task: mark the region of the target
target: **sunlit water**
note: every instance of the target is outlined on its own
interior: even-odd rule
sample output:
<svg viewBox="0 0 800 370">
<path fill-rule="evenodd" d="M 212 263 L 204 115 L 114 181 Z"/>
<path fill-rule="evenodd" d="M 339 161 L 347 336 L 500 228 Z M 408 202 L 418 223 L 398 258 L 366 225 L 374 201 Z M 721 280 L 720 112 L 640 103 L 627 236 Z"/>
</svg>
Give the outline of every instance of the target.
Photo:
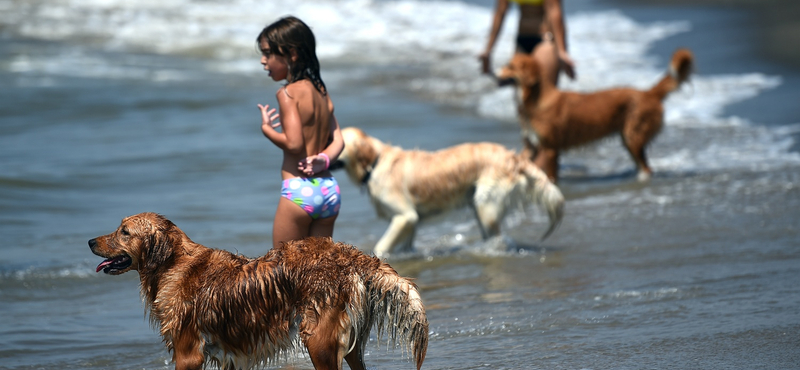
<svg viewBox="0 0 800 370">
<path fill-rule="evenodd" d="M 463 142 L 492 141 L 519 148 L 512 89 L 496 89 L 490 79 L 478 75 L 476 59 L 491 20 L 488 2 L 350 1 L 183 1 L 1 0 L 0 13 L 0 234 L 4 243 L 0 255 L 0 369 L 169 369 L 169 355 L 146 320 L 134 273 L 116 277 L 93 273 L 100 260 L 89 252 L 86 240 L 113 230 L 122 217 L 144 211 L 162 212 L 198 243 L 253 256 L 267 252 L 279 190 L 279 151 L 261 135 L 257 103 L 274 104 L 275 85 L 261 70 L 253 39 L 263 26 L 283 14 L 295 14 L 314 26 L 324 73 L 342 126 L 359 126 L 373 136 L 407 148 L 436 149 Z M 695 48 L 699 67 L 691 83 L 666 100 L 666 127 L 648 151 L 656 175 L 648 184 L 635 183 L 632 163 L 616 137 L 565 154 L 560 185 L 568 200 L 564 222 L 548 241 L 537 242 L 546 225 L 546 216 L 534 208 L 517 210 L 504 223 L 504 236 L 482 241 L 468 210 L 456 211 L 423 224 L 413 253 L 388 259 L 402 274 L 416 278 L 429 312 L 431 339 L 425 369 L 641 369 L 645 368 L 800 369 L 800 232 L 800 156 L 797 142 L 800 126 L 791 116 L 778 123 L 759 121 L 757 110 L 744 117 L 728 113 L 728 109 L 797 81 L 796 72 L 754 67 L 735 72 L 703 46 L 703 22 L 726 20 L 715 12 L 656 21 L 637 21 L 625 12 L 584 0 L 567 7 L 571 51 L 578 65 L 579 79 L 562 84 L 565 89 L 587 91 L 618 85 L 649 86 L 664 72 L 670 51 L 653 46 L 697 31 L 697 40 L 681 46 Z M 369 252 L 389 223 L 376 218 L 365 193 L 339 173 L 344 202 L 334 237 Z M 375 368 L 413 369 L 401 351 L 370 345 L 366 363 Z M 497 48 L 496 65 L 508 59 L 512 34 L 508 28 Z M 285 366 L 310 370 L 309 361 L 299 358 Z"/>
</svg>

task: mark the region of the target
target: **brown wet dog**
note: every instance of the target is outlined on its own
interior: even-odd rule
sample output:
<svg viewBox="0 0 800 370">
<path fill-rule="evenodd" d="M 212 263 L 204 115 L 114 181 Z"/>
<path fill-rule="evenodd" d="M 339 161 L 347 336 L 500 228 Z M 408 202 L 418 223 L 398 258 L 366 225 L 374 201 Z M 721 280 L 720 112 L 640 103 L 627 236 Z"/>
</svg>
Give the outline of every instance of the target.
<svg viewBox="0 0 800 370">
<path fill-rule="evenodd" d="M 466 205 L 474 210 L 482 236 L 486 238 L 499 234 L 501 224 L 509 209 L 518 205 L 537 204 L 549 214 L 550 224 L 542 239 L 546 238 L 559 224 L 563 215 L 564 197 L 558 188 L 530 161 L 516 153 L 496 143 L 467 143 L 431 152 L 419 150 L 407 150 L 386 144 L 354 127 L 342 129 L 345 147 L 332 168 L 344 167 L 351 181 L 365 186 L 378 215 L 391 221 L 389 226 L 374 248 L 374 253 L 379 256 L 399 250 L 409 250 L 413 248 L 413 240 L 418 222 L 424 218 Z"/>
<path fill-rule="evenodd" d="M 150 313 L 150 321 L 159 329 L 168 350 L 172 352 L 176 370 L 199 369 L 215 365 L 222 369 L 248 369 L 268 365 L 299 350 L 304 344 L 316 369 L 341 369 L 343 358 L 353 370 L 364 370 L 363 352 L 373 325 L 377 327 L 379 337 L 385 333 L 393 341 L 406 345 L 413 354 L 418 370 L 424 361 L 428 339 L 428 324 L 421 298 L 415 284 L 397 274 L 393 268 L 374 257 L 366 256 L 355 247 L 332 241 L 328 238 L 313 238 L 289 242 L 271 250 L 263 257 L 253 259 L 194 243 L 174 224 L 162 216 L 152 213 L 143 213 L 125 218 L 113 233 L 90 240 L 89 245 L 93 253 L 107 259 L 96 268 L 114 276 L 134 269 L 139 273 L 143 298 Z"/>
<path fill-rule="evenodd" d="M 560 151 L 597 140 L 616 132 L 620 133 L 624 144 L 637 166 L 639 181 L 646 181 L 652 173 L 645 156 L 645 147 L 656 136 L 663 126 L 663 107 L 662 102 L 669 93 L 675 90 L 688 79 L 693 67 L 693 55 L 688 49 L 679 49 L 673 55 L 668 72 L 656 85 L 646 91 L 629 88 L 617 88 L 590 93 L 562 92 L 546 79 L 541 77 L 542 70 L 531 56 L 517 53 L 499 73 L 498 80 L 501 85 L 513 83 L 520 89 L 518 107 L 525 145 L 535 163 L 554 181 L 558 178 L 558 160 Z"/>
</svg>

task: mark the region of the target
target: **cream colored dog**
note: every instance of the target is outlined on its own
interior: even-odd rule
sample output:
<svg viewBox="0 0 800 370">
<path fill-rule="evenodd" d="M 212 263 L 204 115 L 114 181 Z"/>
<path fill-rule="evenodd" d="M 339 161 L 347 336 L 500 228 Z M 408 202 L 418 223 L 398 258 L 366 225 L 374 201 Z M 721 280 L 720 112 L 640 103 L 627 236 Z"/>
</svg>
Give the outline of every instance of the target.
<svg viewBox="0 0 800 370">
<path fill-rule="evenodd" d="M 386 144 L 356 128 L 344 128 L 342 132 L 345 144 L 344 150 L 332 167 L 344 167 L 353 183 L 365 186 L 379 217 L 390 220 L 390 225 L 376 245 L 373 253 L 379 256 L 398 250 L 411 250 L 417 225 L 420 219 L 463 205 L 469 205 L 475 212 L 483 238 L 499 235 L 501 223 L 509 208 L 519 204 L 537 203 L 549 214 L 550 225 L 542 240 L 554 230 L 562 219 L 564 198 L 559 189 L 532 163 L 514 152 L 498 144 L 490 143 L 467 143 L 433 152 L 417 150 L 409 151 Z"/>
</svg>

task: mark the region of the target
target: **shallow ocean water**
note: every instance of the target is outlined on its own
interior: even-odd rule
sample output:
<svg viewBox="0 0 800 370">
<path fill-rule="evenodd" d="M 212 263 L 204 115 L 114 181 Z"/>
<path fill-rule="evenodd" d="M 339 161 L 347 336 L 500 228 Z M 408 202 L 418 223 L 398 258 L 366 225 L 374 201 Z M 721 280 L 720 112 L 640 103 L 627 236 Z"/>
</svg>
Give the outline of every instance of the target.
<svg viewBox="0 0 800 370">
<path fill-rule="evenodd" d="M 359 126 L 371 135 L 406 148 L 431 150 L 469 141 L 494 141 L 519 149 L 519 129 L 514 118 L 513 91 L 496 88 L 478 73 L 476 57 L 489 24 L 488 2 L 426 2 L 426 1 L 276 1 L 266 5 L 248 1 L 167 4 L 153 1 L 0 1 L 0 369 L 170 369 L 169 355 L 145 317 L 135 273 L 116 277 L 93 273 L 100 260 L 88 251 L 87 239 L 112 231 L 122 218 L 145 210 L 167 215 L 196 242 L 252 256 L 267 252 L 278 193 L 279 151 L 260 135 L 257 103 L 272 103 L 278 86 L 263 73 L 252 40 L 264 24 L 289 12 L 315 27 L 324 73 L 342 126 Z M 548 241 L 537 241 L 546 228 L 546 215 L 535 209 L 520 209 L 505 220 L 503 237 L 482 241 L 468 210 L 459 210 L 426 222 L 418 233 L 415 253 L 391 256 L 388 261 L 402 274 L 417 279 L 431 320 L 427 369 L 800 369 L 800 122 L 778 104 L 766 103 L 769 113 L 753 108 L 757 101 L 774 102 L 796 98 L 799 72 L 751 57 L 746 43 L 715 49 L 723 35 L 720 32 L 748 15 L 728 9 L 621 7 L 612 2 L 576 1 L 566 3 L 571 48 L 577 62 L 579 79 L 565 82 L 564 89 L 587 91 L 621 84 L 645 87 L 659 79 L 675 46 L 686 46 L 696 51 L 698 68 L 692 83 L 666 100 L 666 127 L 647 152 L 656 173 L 648 184 L 636 183 L 632 164 L 616 137 L 565 154 L 560 185 L 567 199 L 565 221 Z M 340 172 L 344 203 L 334 237 L 369 252 L 389 223 L 376 217 L 366 195 Z M 414 368 L 401 351 L 370 344 L 366 361 L 371 368 Z M 509 31 L 497 49 L 497 65 L 511 51 Z M 310 369 L 310 362 L 299 356 L 287 368 Z"/>
</svg>

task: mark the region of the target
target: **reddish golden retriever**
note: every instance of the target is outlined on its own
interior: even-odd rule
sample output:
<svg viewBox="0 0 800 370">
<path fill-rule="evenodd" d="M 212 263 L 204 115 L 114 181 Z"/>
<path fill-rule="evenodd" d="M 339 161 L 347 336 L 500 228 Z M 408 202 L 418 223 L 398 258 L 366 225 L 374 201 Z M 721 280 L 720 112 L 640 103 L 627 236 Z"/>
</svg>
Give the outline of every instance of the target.
<svg viewBox="0 0 800 370">
<path fill-rule="evenodd" d="M 591 93 L 562 92 L 545 78 L 541 78 L 542 70 L 530 55 L 518 54 L 499 72 L 498 80 L 501 85 L 513 83 L 519 87 L 519 110 L 525 146 L 535 163 L 554 181 L 558 178 L 558 160 L 560 151 L 594 141 L 616 132 L 621 133 L 623 143 L 636 164 L 640 181 L 648 180 L 652 172 L 645 157 L 645 148 L 663 127 L 663 109 L 662 102 L 669 93 L 675 90 L 688 79 L 693 67 L 693 55 L 688 49 L 679 49 L 674 54 L 667 74 L 651 89 L 644 91 L 631 88 L 617 88 Z"/>
<path fill-rule="evenodd" d="M 135 269 L 139 273 L 143 298 L 150 313 L 151 322 L 159 329 L 168 350 L 172 352 L 176 370 L 197 369 L 214 366 L 224 369 L 247 369 L 264 366 L 293 353 L 305 345 L 315 369 L 341 369 L 343 358 L 353 370 L 364 370 L 363 352 L 373 325 L 377 327 L 379 337 L 386 333 L 393 342 L 407 346 L 413 354 L 417 369 L 421 367 L 427 350 L 428 324 L 421 298 L 414 283 L 398 275 L 392 267 L 376 258 L 365 255 L 353 246 L 333 242 L 328 238 L 313 238 L 285 243 L 259 258 L 251 259 L 222 250 L 212 249 L 193 242 L 174 224 L 162 216 L 152 213 L 143 213 L 125 218 L 113 233 L 90 240 L 89 245 L 93 253 L 106 259 L 96 269 L 115 276 Z"/>
</svg>

